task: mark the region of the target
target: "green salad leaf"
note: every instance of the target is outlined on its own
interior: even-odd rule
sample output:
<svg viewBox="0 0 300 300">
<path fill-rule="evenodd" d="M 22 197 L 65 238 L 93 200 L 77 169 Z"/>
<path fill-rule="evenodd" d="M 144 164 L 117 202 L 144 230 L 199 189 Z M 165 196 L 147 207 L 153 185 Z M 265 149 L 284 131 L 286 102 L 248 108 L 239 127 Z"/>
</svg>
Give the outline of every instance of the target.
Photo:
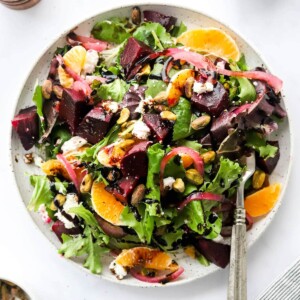
<svg viewBox="0 0 300 300">
<path fill-rule="evenodd" d="M 120 79 L 117 79 L 112 82 L 107 84 L 103 84 L 98 88 L 97 89 L 97 97 L 104 100 L 112 100 L 117 102 L 121 102 L 125 94 L 128 90 L 129 86 L 125 81 Z"/>
<path fill-rule="evenodd" d="M 44 175 L 31 175 L 30 178 L 30 182 L 33 187 L 34 185 L 34 192 L 33 190 L 32 196 L 29 202 L 28 207 L 29 210 L 37 211 L 40 205 L 42 204 L 49 205 L 52 201 L 54 197 L 50 187 L 50 180 Z"/>
<path fill-rule="evenodd" d="M 205 190 L 208 192 L 219 194 L 222 194 L 227 190 L 241 177 L 243 172 L 243 168 L 236 162 L 231 161 L 227 158 L 221 157 L 220 160 L 220 166 L 218 171 L 215 177 Z"/>
<path fill-rule="evenodd" d="M 182 139 L 183 140 L 178 140 L 177 143 L 179 146 L 184 146 L 192 149 L 198 152 L 201 152 L 202 148 L 202 146 L 199 142 L 195 141 L 193 141 Z"/>
<path fill-rule="evenodd" d="M 148 161 L 148 171 L 146 185 L 148 191 L 145 197 L 149 199 L 160 201 L 160 194 L 159 179 L 160 165 L 161 161 L 165 154 L 165 152 L 162 145 L 158 143 L 155 144 L 150 146 L 147 151 Z M 153 206 L 157 207 L 158 203 L 154 203 Z"/>
<path fill-rule="evenodd" d="M 185 177 L 185 170 L 181 162 L 181 157 L 178 155 L 175 156 L 169 160 L 165 168 L 164 175 L 164 177 L 183 178 Z"/>
<path fill-rule="evenodd" d="M 100 58 L 102 58 L 104 63 L 106 67 L 110 67 L 118 63 L 118 58 L 122 52 L 126 43 L 126 41 L 124 41 L 124 42 L 117 46 L 110 49 L 104 50 L 100 53 Z"/>
<path fill-rule="evenodd" d="M 267 143 L 267 142 L 263 137 L 262 135 L 257 132 L 253 130 L 251 130 L 246 133 L 246 146 L 251 148 L 255 150 L 255 151 L 259 153 L 260 157 L 266 159 L 274 157 L 277 153 L 278 149 L 278 147 L 272 145 Z"/>
<path fill-rule="evenodd" d="M 108 20 L 97 22 L 94 26 L 91 32 L 93 36 L 97 39 L 114 43 L 119 44 L 123 42 L 131 36 L 130 32 L 132 31 L 132 24 L 129 23 L 128 19 L 124 18 L 119 18 L 115 17 Z"/>
<path fill-rule="evenodd" d="M 120 219 L 124 224 L 130 228 L 134 229 L 134 230 L 138 236 L 141 242 L 143 243 L 146 241 L 144 231 L 144 227 L 142 222 L 137 220 L 134 214 L 130 209 L 130 207 L 126 206 L 123 211 L 120 217 Z"/>
<path fill-rule="evenodd" d="M 36 85 L 33 96 L 32 100 L 36 105 L 37 109 L 37 113 L 39 117 L 40 131 L 40 137 L 45 131 L 45 121 L 43 113 L 43 103 L 42 88 L 40 85 Z"/>
<path fill-rule="evenodd" d="M 241 103 L 252 102 L 256 100 L 256 92 L 255 88 L 251 82 L 246 78 L 238 77 L 234 77 L 234 78 L 238 83 L 238 89 L 239 93 L 237 95 Z M 237 64 L 233 62 L 230 65 L 231 70 L 236 71 L 238 71 L 243 70 L 243 71 L 247 70 L 247 67 L 246 63 L 245 58 L 243 55 Z"/>
<path fill-rule="evenodd" d="M 159 247 L 165 251 L 170 251 L 176 249 L 176 244 L 182 240 L 182 237 L 184 233 L 184 230 L 180 228 L 174 231 L 169 232 L 165 232 L 163 235 L 157 236 L 154 238 L 155 242 L 159 245 Z"/>
<path fill-rule="evenodd" d="M 173 132 L 173 141 L 176 141 L 185 138 L 190 135 L 191 135 L 193 131 L 190 126 L 192 116 L 191 105 L 190 101 L 184 98 L 181 98 L 176 106 L 172 108 L 172 112 L 177 116 L 177 118 L 174 125 Z"/>
<path fill-rule="evenodd" d="M 63 242 L 58 252 L 68 258 L 74 257 L 82 255 L 83 249 L 85 247 L 86 241 L 81 235 L 74 237 L 69 236 L 65 234 L 62 234 L 62 238 Z"/>
<path fill-rule="evenodd" d="M 171 31 L 171 35 L 174 37 L 178 37 L 179 36 L 187 30 L 187 27 L 182 21 L 179 26 L 175 26 Z"/>
<path fill-rule="evenodd" d="M 147 22 L 138 27 L 133 34 L 133 37 L 143 42 L 152 48 L 156 50 L 162 50 L 165 48 L 173 47 L 174 43 L 171 36 L 161 24 L 152 22 Z"/>
</svg>

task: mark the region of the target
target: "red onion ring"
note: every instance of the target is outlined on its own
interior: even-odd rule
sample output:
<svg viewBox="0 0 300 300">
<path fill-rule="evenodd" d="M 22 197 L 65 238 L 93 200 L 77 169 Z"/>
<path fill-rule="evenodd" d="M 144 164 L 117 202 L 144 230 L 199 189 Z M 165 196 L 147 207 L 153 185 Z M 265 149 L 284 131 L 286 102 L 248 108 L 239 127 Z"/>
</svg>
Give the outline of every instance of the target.
<svg viewBox="0 0 300 300">
<path fill-rule="evenodd" d="M 215 194 L 208 192 L 195 192 L 197 193 L 193 193 L 187 197 L 186 196 L 185 200 L 176 208 L 180 211 L 189 203 L 193 201 L 201 201 L 203 200 L 216 201 L 220 202 L 221 201 L 225 198 L 224 197 L 223 195 Z"/>
<path fill-rule="evenodd" d="M 233 71 L 225 69 L 216 68 L 216 66 L 206 57 L 202 55 L 195 52 L 191 52 L 185 49 L 174 48 L 170 48 L 162 52 L 167 56 L 171 56 L 175 59 L 181 59 L 186 61 L 191 64 L 200 69 L 203 68 L 207 70 L 214 71 L 218 72 L 220 74 L 230 76 L 238 77 L 242 77 L 250 79 L 254 79 L 263 81 L 269 84 L 274 90 L 276 94 L 279 93 L 282 88 L 283 83 L 282 80 L 272 74 L 260 71 Z"/>
<path fill-rule="evenodd" d="M 76 174 L 70 163 L 68 161 L 62 154 L 57 154 L 57 158 L 64 166 L 76 188 L 77 191 L 80 192 L 80 188 L 78 179 Z"/>
<path fill-rule="evenodd" d="M 184 268 L 183 267 L 179 267 L 178 270 L 175 271 L 169 274 L 153 277 L 151 277 L 143 275 L 136 270 L 132 269 L 130 270 L 130 274 L 135 278 L 141 281 L 151 283 L 162 283 L 164 284 L 175 280 L 184 272 Z"/>
</svg>

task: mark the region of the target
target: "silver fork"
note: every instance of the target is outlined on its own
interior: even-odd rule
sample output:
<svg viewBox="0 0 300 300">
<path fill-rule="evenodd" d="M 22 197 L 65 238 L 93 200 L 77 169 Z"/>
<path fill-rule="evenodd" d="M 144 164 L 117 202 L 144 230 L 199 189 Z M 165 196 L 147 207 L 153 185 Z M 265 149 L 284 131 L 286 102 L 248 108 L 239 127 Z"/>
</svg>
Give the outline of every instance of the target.
<svg viewBox="0 0 300 300">
<path fill-rule="evenodd" d="M 231 246 L 230 263 L 230 268 L 227 300 L 247 300 L 247 278 L 246 241 L 246 213 L 244 207 L 244 187 L 245 183 L 251 176 L 255 170 L 255 154 L 251 152 L 251 155 L 246 158 L 246 166 L 247 168 L 241 180 L 238 190 L 237 189 L 236 207 L 234 215 L 234 224 L 232 228 Z"/>
</svg>

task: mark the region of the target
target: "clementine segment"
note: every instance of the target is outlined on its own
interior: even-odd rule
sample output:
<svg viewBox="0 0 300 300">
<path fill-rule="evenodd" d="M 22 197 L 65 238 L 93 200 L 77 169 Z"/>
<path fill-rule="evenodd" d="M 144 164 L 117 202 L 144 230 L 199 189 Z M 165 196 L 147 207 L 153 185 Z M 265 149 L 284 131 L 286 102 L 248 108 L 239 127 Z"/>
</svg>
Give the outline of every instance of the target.
<svg viewBox="0 0 300 300">
<path fill-rule="evenodd" d="M 246 197 L 245 202 L 245 208 L 248 214 L 253 217 L 258 217 L 266 214 L 272 210 L 276 203 L 281 190 L 281 184 L 277 183 L 275 183 L 256 192 Z"/>
<path fill-rule="evenodd" d="M 120 220 L 120 216 L 124 210 L 124 206 L 110 193 L 105 190 L 105 184 L 102 182 L 94 182 L 92 187 L 91 194 L 92 203 L 93 207 L 97 214 L 107 221 L 115 225 L 119 225 L 119 226 L 123 225 Z"/>
<path fill-rule="evenodd" d="M 233 38 L 223 31 L 217 28 L 200 28 L 186 31 L 182 35 L 178 37 L 177 42 L 196 51 L 215 55 L 216 56 L 221 57 L 227 60 L 231 59 L 235 61 L 239 60 L 240 56 L 240 52 L 238 47 L 236 43 Z"/>
<path fill-rule="evenodd" d="M 84 47 L 80 46 L 76 46 L 72 48 L 63 56 L 63 57 L 65 65 L 70 68 L 76 73 L 79 75 L 84 65 L 86 57 L 86 50 Z M 58 74 L 61 85 L 65 88 L 69 88 L 73 85 L 74 79 L 66 73 L 64 69 L 60 66 L 58 68 Z"/>
<path fill-rule="evenodd" d="M 171 257 L 166 253 L 159 250 L 146 247 L 136 247 L 129 249 L 123 250 L 116 259 L 116 262 L 124 267 L 132 268 L 138 266 L 144 267 L 148 269 L 161 270 L 178 270 L 178 265 L 173 262 Z"/>
<path fill-rule="evenodd" d="M 173 75 L 167 89 L 167 97 L 169 106 L 175 106 L 178 102 L 180 97 L 183 95 L 184 91 L 185 84 L 188 78 L 190 77 L 194 77 L 194 71 L 190 69 L 184 69 Z"/>
<path fill-rule="evenodd" d="M 194 162 L 194 161 L 191 157 L 191 156 L 184 154 L 182 154 L 181 157 L 182 164 L 185 169 L 191 166 Z"/>
</svg>

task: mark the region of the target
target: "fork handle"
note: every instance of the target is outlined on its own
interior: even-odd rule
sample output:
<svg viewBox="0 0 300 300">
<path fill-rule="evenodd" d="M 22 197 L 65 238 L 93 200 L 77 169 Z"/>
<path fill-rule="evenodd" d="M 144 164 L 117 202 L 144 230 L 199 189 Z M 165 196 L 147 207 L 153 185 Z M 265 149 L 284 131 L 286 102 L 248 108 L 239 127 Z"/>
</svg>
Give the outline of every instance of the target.
<svg viewBox="0 0 300 300">
<path fill-rule="evenodd" d="M 228 288 L 228 300 L 247 300 L 247 277 L 246 254 L 246 234 L 245 213 L 245 209 L 241 208 L 237 208 L 235 211 L 235 223 L 232 228 L 231 248 L 230 263 L 229 285 Z"/>
</svg>

